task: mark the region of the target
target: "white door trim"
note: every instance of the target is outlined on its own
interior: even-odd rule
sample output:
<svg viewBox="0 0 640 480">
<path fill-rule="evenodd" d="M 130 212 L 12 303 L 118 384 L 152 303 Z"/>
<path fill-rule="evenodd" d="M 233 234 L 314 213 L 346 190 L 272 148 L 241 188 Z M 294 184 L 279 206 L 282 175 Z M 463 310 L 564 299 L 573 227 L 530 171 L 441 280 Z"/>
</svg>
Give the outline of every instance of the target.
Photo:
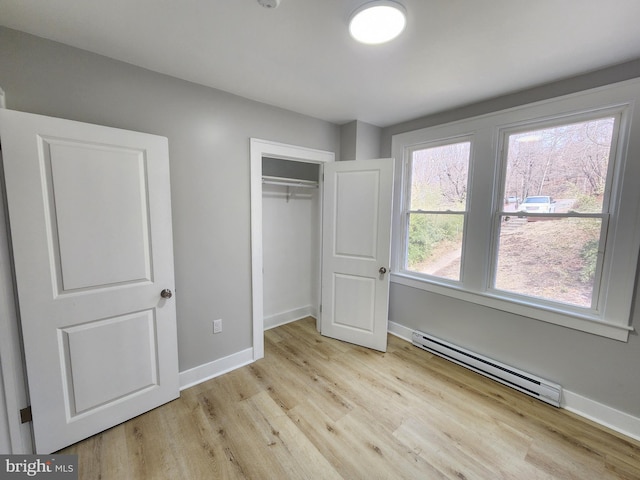
<svg viewBox="0 0 640 480">
<path fill-rule="evenodd" d="M 254 361 L 264 357 L 264 323 L 263 300 L 263 249 L 262 240 L 263 236 L 262 223 L 262 158 L 266 157 L 320 164 L 335 161 L 335 153 L 326 151 L 265 140 L 250 138 L 251 173 L 251 249 L 252 271 L 252 308 L 253 330 L 253 357 Z"/>
<path fill-rule="evenodd" d="M 11 448 L 10 454 L 33 454 L 33 444 L 31 434 L 31 423 L 21 424 L 19 415 L 19 411 L 28 405 L 24 365 L 22 357 L 21 340 L 18 323 L 11 255 L 9 243 L 9 232 L 5 207 L 4 175 L 0 175 L 0 331 L 4 332 L 0 337 L 0 388 L 0 394 L 4 393 L 6 412 L 0 412 L 0 416 L 6 414 L 9 440 Z M 0 152 L 0 164 L 3 157 Z"/>
</svg>

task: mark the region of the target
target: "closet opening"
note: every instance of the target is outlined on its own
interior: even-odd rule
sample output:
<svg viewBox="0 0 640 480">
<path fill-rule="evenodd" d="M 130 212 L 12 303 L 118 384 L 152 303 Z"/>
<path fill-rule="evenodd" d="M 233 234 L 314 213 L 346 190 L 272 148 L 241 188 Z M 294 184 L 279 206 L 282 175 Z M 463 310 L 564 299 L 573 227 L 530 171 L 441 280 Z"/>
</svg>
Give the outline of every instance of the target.
<svg viewBox="0 0 640 480">
<path fill-rule="evenodd" d="M 251 239 L 252 263 L 253 361 L 264 357 L 264 330 L 309 316 L 316 317 L 316 326 L 320 326 L 322 210 L 322 164 L 335 161 L 335 153 L 321 150 L 251 138 Z"/>
<path fill-rule="evenodd" d="M 262 204 L 263 246 L 263 314 L 265 330 L 310 316 L 317 320 L 320 300 L 320 253 L 321 239 L 320 193 L 319 184 L 321 166 L 314 163 L 262 157 Z"/>
</svg>

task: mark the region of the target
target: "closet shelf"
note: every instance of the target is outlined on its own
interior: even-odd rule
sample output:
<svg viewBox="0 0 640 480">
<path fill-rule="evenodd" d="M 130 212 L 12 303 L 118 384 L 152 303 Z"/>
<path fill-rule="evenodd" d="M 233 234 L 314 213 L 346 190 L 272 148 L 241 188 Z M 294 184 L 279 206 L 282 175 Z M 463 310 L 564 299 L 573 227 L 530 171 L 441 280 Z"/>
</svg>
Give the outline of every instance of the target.
<svg viewBox="0 0 640 480">
<path fill-rule="evenodd" d="M 318 182 L 314 181 L 272 176 L 262 176 L 262 183 L 265 184 L 278 185 L 290 187 L 315 188 L 318 188 Z"/>
</svg>

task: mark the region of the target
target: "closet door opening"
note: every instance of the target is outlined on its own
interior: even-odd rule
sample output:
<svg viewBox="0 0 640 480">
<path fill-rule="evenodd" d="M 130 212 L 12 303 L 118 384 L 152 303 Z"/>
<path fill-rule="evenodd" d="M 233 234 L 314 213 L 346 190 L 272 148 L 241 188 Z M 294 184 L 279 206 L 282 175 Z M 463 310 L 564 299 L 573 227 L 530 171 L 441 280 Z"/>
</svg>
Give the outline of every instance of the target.
<svg viewBox="0 0 640 480">
<path fill-rule="evenodd" d="M 310 316 L 318 319 L 318 307 L 320 303 L 320 240 L 321 236 L 320 219 L 320 164 L 264 157 L 262 161 L 262 213 L 263 235 L 263 308 L 264 330 Z"/>
<path fill-rule="evenodd" d="M 313 315 L 319 324 L 321 312 L 319 312 L 321 279 L 322 164 L 335 161 L 335 153 L 321 150 L 252 138 L 250 142 L 251 160 L 251 235 L 252 269 L 253 345 L 253 361 L 264 357 L 264 329 Z"/>
</svg>

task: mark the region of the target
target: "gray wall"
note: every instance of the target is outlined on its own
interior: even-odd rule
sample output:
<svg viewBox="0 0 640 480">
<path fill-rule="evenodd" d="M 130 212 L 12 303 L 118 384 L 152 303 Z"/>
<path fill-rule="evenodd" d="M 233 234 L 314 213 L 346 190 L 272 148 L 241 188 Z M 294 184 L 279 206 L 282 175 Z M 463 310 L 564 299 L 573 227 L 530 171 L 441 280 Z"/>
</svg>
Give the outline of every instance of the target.
<svg viewBox="0 0 640 480">
<path fill-rule="evenodd" d="M 8 108 L 161 135 L 169 138 L 176 280 L 176 300 L 178 319 L 179 357 L 181 371 L 204 364 L 250 347 L 252 343 L 250 231 L 250 163 L 249 138 L 253 137 L 338 152 L 340 140 L 340 128 L 332 124 L 193 84 L 9 29 L 0 28 L 0 85 L 6 92 Z M 214 336 L 211 332 L 211 320 L 223 318 L 223 332 Z"/>
<path fill-rule="evenodd" d="M 345 124 L 340 127 L 341 131 L 341 145 L 340 156 L 342 160 L 356 160 L 357 140 L 357 121 L 353 121 Z"/>
<path fill-rule="evenodd" d="M 640 418 L 640 339 L 636 333 L 631 335 L 628 344 L 577 331 L 393 283 L 390 298 L 390 320 L 413 329 L 418 329 L 559 383 L 567 390 Z M 598 72 L 469 106 L 386 128 L 382 131 L 382 156 L 390 156 L 392 135 L 471 117 L 640 76 L 640 60 Z M 635 328 L 640 328 L 639 292 L 636 281 L 633 321 Z"/>
<path fill-rule="evenodd" d="M 340 160 L 363 160 L 380 158 L 380 149 L 382 129 L 380 127 L 360 121 L 355 120 L 341 126 L 341 143 Z"/>
<path fill-rule="evenodd" d="M 361 160 L 381 158 L 380 152 L 381 136 L 382 130 L 380 127 L 360 121 L 357 121 L 357 135 L 356 158 L 357 160 Z"/>
</svg>

